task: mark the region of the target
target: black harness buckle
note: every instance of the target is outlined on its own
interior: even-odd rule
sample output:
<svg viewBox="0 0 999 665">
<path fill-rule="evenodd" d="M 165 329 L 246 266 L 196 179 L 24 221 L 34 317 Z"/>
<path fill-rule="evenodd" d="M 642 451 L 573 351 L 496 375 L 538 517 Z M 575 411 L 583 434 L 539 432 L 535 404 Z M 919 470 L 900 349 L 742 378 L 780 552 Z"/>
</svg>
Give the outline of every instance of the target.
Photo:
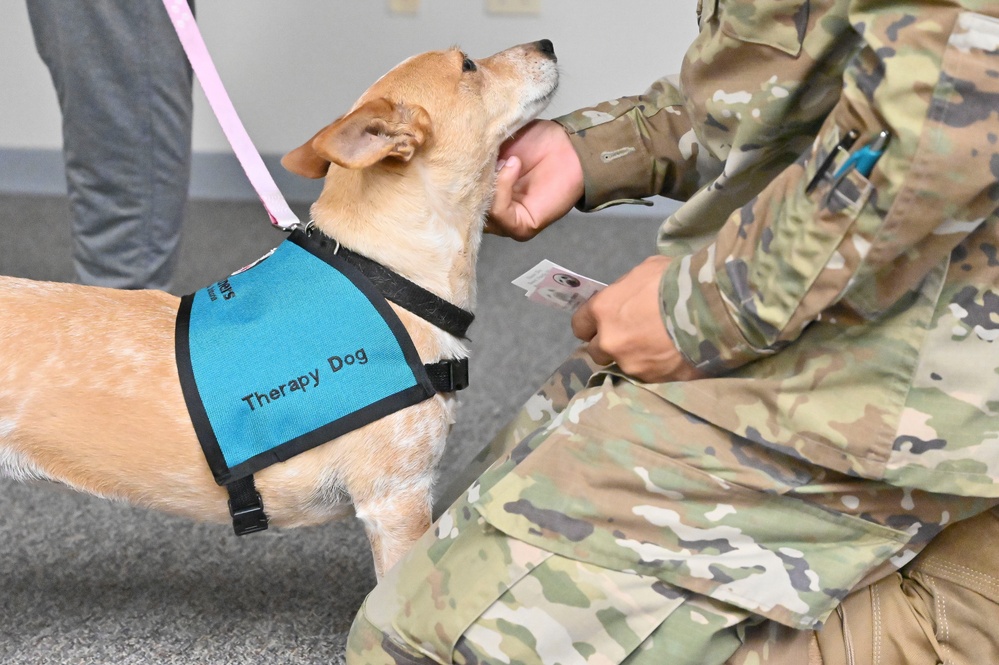
<svg viewBox="0 0 999 665">
<path fill-rule="evenodd" d="M 469 386 L 469 362 L 467 357 L 448 363 L 451 385 L 453 391 L 463 390 Z"/>
<path fill-rule="evenodd" d="M 229 511 L 232 518 L 232 523 L 235 535 L 240 536 L 262 531 L 268 529 L 268 519 L 264 512 L 262 501 L 259 494 L 256 494 L 256 505 L 247 505 L 242 507 L 234 508 L 231 500 L 228 502 L 229 506 Z"/>
</svg>

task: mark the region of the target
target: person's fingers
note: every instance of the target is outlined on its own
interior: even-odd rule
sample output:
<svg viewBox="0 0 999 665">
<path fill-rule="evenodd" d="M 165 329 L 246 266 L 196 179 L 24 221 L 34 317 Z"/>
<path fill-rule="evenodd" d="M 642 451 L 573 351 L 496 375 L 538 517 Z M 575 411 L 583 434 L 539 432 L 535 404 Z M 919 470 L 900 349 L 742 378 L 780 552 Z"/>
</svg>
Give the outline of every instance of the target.
<svg viewBox="0 0 999 665">
<path fill-rule="evenodd" d="M 517 210 L 513 202 L 513 195 L 514 185 L 520 175 L 522 165 L 520 159 L 514 156 L 510 156 L 497 171 L 494 198 L 486 219 L 485 231 L 498 235 L 509 235 L 509 230 L 517 224 Z"/>
<path fill-rule="evenodd" d="M 594 301 L 603 294 L 598 293 L 578 308 L 571 320 L 571 325 L 574 336 L 583 341 L 588 342 L 586 350 L 595 363 L 602 365 L 610 365 L 614 360 L 611 355 L 606 352 L 601 343 L 597 322 L 597 318 L 594 308 Z"/>
<path fill-rule="evenodd" d="M 573 315 L 571 319 L 571 326 L 574 336 L 582 341 L 590 341 L 597 333 L 596 319 L 593 311 L 592 298 L 581 305 Z"/>
<path fill-rule="evenodd" d="M 605 352 L 600 342 L 600 335 L 596 334 L 588 343 L 586 350 L 595 363 L 602 365 L 610 365 L 615 359 L 609 354 Z"/>
</svg>

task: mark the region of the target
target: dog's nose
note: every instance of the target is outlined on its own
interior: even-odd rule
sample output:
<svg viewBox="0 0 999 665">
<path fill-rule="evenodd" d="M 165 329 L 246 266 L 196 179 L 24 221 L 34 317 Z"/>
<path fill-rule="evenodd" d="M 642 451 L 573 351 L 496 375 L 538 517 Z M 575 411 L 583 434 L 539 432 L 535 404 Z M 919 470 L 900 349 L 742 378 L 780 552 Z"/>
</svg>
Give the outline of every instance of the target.
<svg viewBox="0 0 999 665">
<path fill-rule="evenodd" d="M 555 58 L 555 53 L 553 44 L 550 40 L 546 39 L 542 39 L 536 43 L 537 47 L 541 53 L 552 58 Z"/>
</svg>

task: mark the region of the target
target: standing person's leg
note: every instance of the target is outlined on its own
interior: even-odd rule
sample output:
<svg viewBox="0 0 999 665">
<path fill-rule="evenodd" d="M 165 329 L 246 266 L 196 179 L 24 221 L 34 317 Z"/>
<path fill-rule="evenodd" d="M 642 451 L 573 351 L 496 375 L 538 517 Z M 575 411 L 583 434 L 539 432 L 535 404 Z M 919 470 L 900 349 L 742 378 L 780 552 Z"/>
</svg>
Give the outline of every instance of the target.
<svg viewBox="0 0 999 665">
<path fill-rule="evenodd" d="M 36 46 L 53 79 L 62 113 L 66 174 L 73 217 L 74 259 L 78 282 L 120 288 L 169 288 L 174 270 L 189 181 L 191 145 L 191 70 L 161 0 L 26 0 Z"/>
<path fill-rule="evenodd" d="M 607 662 L 723 663 L 739 645 L 745 630 L 765 617 L 798 627 L 816 625 L 854 585 L 881 565 L 889 572 L 913 555 L 948 521 L 982 512 L 990 502 L 931 495 L 846 476 L 771 451 L 692 417 L 636 385 L 606 383 L 579 392 L 548 427 L 536 430 L 512 448 L 509 456 L 485 474 L 371 593 L 355 622 L 347 650 L 350 663 L 487 662 L 586 662 L 593 655 Z"/>
</svg>

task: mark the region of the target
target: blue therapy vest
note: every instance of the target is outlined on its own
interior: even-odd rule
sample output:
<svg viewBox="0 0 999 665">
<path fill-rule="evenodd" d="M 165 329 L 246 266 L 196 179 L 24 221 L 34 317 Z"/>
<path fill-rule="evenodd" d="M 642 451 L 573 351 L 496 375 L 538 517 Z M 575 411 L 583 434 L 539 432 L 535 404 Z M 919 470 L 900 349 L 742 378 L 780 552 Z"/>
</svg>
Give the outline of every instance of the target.
<svg viewBox="0 0 999 665">
<path fill-rule="evenodd" d="M 409 335 L 390 306 L 358 269 L 297 230 L 266 258 L 224 280 L 182 298 L 176 325 L 176 354 L 183 392 L 195 429 L 215 479 L 223 486 L 436 394 Z"/>
</svg>

